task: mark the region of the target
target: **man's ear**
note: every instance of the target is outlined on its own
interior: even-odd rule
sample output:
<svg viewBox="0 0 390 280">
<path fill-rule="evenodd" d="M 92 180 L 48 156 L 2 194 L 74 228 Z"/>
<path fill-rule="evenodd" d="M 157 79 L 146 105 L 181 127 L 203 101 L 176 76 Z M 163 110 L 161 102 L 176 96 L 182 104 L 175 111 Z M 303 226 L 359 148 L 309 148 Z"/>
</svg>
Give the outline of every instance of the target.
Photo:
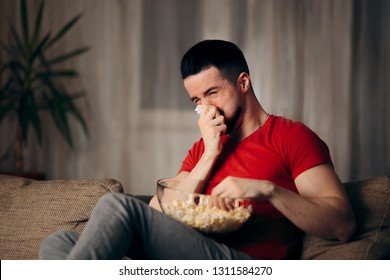
<svg viewBox="0 0 390 280">
<path fill-rule="evenodd" d="M 237 85 L 241 90 L 244 94 L 245 93 L 250 89 L 250 86 L 251 82 L 250 77 L 247 73 L 243 72 L 239 75 L 239 76 L 237 80 Z"/>
</svg>

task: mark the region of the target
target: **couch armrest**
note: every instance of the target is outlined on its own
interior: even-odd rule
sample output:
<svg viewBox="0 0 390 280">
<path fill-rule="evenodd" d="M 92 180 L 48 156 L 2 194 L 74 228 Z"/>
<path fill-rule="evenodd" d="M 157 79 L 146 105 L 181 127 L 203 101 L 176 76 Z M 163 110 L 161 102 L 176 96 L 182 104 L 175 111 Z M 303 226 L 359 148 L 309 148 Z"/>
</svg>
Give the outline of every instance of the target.
<svg viewBox="0 0 390 280">
<path fill-rule="evenodd" d="M 41 181 L 9 176 L 0 175 L 0 259 L 37 259 L 41 240 L 58 230 L 66 229 L 81 232 L 89 218 L 91 212 L 98 200 L 104 195 L 111 192 L 123 192 L 122 186 L 118 181 L 111 179 L 63 180 Z"/>
<path fill-rule="evenodd" d="M 303 243 L 303 248 L 302 259 L 390 259 L 390 176 L 381 176 L 372 179 L 355 182 L 344 183 L 346 190 L 350 199 L 357 223 L 357 229 L 355 234 L 349 242 L 345 243 L 333 240 L 326 240 L 306 234 Z"/>
</svg>

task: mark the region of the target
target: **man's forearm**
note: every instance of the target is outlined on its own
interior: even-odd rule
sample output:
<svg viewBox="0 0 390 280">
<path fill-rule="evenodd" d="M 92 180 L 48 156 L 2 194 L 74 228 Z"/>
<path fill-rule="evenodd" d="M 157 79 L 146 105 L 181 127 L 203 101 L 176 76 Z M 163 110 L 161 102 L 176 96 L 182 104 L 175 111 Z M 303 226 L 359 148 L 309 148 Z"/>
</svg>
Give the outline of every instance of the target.
<svg viewBox="0 0 390 280">
<path fill-rule="evenodd" d="M 306 198 L 288 190 L 280 187 L 275 187 L 273 195 L 269 200 L 276 208 L 298 227 L 307 233 L 315 235 L 319 237 L 330 239 L 337 239 L 343 241 L 347 241 L 351 236 L 355 229 L 355 224 L 353 215 L 345 205 L 345 201 L 341 198 L 335 197 Z"/>
<path fill-rule="evenodd" d="M 189 172 L 186 178 L 189 179 L 207 181 L 209 178 L 213 168 L 217 159 L 217 155 L 209 155 L 205 153 L 204 153 L 199 161 L 190 173 Z M 199 185 L 196 189 L 190 190 L 193 192 L 199 193 L 203 191 L 203 190 Z"/>
</svg>

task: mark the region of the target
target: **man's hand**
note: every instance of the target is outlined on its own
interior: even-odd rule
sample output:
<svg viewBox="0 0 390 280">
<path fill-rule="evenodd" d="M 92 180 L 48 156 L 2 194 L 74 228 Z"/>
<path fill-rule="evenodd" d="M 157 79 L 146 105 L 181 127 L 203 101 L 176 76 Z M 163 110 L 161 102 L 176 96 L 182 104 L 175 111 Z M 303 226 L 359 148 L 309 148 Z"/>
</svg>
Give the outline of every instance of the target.
<svg viewBox="0 0 390 280">
<path fill-rule="evenodd" d="M 297 187 L 298 193 L 289 190 L 276 185 L 268 181 L 228 177 L 213 189 L 212 194 L 215 196 L 237 198 L 253 198 L 259 200 L 267 200 L 281 213 L 303 231 L 324 238 L 335 238 L 343 241 L 347 241 L 355 231 L 356 225 L 353 213 L 346 193 L 339 178 L 338 178 L 333 169 L 329 164 L 322 164 L 311 168 L 303 172 L 294 180 Z"/>
<path fill-rule="evenodd" d="M 250 179 L 233 177 L 230 176 L 225 179 L 213 189 L 212 194 L 214 196 L 224 197 L 231 198 L 253 198 L 257 200 L 264 200 L 268 199 L 272 196 L 274 188 L 274 184 L 268 181 Z"/>
<path fill-rule="evenodd" d="M 217 155 L 221 152 L 222 148 L 221 136 L 225 133 L 227 128 L 225 124 L 224 117 L 221 115 L 216 107 L 211 105 L 202 105 L 202 111 L 198 123 L 205 147 L 205 153 L 212 155 Z"/>
</svg>

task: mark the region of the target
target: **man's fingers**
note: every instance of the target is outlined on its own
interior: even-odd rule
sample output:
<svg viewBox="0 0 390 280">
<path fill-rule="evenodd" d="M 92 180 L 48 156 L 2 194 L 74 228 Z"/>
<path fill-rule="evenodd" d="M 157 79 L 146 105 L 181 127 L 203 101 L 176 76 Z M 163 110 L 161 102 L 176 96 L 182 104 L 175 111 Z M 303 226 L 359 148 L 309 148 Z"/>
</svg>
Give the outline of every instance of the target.
<svg viewBox="0 0 390 280">
<path fill-rule="evenodd" d="M 215 106 L 209 105 L 204 105 L 203 107 L 202 105 L 202 110 L 201 114 L 207 119 L 212 120 L 221 115 L 219 111 Z"/>
<path fill-rule="evenodd" d="M 212 120 L 211 120 L 210 124 L 213 125 L 217 126 L 220 125 L 224 124 L 224 116 L 221 115 L 217 117 Z"/>
</svg>

